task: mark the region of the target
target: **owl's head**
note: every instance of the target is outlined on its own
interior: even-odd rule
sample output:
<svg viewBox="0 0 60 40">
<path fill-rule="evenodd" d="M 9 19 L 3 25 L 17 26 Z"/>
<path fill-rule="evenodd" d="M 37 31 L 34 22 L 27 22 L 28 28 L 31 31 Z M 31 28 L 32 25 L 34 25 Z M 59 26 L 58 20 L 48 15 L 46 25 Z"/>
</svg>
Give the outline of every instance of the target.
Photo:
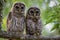
<svg viewBox="0 0 60 40">
<path fill-rule="evenodd" d="M 22 3 L 15 3 L 13 7 L 13 11 L 16 13 L 21 13 L 19 14 L 24 13 L 25 9 L 25 5 Z"/>
<path fill-rule="evenodd" d="M 27 12 L 27 16 L 31 18 L 36 18 L 37 20 L 40 16 L 40 9 L 36 7 L 30 7 Z"/>
</svg>

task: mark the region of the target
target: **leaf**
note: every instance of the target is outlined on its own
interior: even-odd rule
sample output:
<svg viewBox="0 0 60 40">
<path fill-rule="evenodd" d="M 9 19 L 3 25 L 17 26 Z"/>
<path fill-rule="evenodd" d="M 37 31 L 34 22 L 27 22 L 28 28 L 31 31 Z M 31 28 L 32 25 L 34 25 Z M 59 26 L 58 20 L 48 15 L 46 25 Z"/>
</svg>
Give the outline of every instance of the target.
<svg viewBox="0 0 60 40">
<path fill-rule="evenodd" d="M 59 28 L 59 23 L 55 23 L 52 29 L 50 30 L 52 31 Z"/>
</svg>

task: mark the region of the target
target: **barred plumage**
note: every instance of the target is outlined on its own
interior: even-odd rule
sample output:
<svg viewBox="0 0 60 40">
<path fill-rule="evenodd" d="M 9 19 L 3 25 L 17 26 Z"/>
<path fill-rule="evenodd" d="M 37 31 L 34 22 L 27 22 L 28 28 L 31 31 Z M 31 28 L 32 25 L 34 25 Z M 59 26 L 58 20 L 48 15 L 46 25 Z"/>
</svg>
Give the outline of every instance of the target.
<svg viewBox="0 0 60 40">
<path fill-rule="evenodd" d="M 41 35 L 42 27 L 42 23 L 40 15 L 40 9 L 36 7 L 32 7 L 28 9 L 26 19 L 26 31 L 28 35 Z"/>
<path fill-rule="evenodd" d="M 9 14 L 7 19 L 7 31 L 14 32 L 14 33 L 23 34 L 24 31 L 24 27 L 25 27 L 25 5 L 23 3 L 15 3 L 14 6 L 13 6 L 12 11 Z M 15 39 L 10 39 L 10 40 L 15 40 Z M 17 39 L 16 39 L 17 40 Z"/>
</svg>

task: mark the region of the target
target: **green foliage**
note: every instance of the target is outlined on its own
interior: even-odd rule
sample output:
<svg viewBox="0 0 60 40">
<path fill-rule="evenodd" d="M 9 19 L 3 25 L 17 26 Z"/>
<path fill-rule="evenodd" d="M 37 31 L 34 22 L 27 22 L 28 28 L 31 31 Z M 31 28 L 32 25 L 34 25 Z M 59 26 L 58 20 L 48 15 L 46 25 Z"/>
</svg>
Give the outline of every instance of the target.
<svg viewBox="0 0 60 40">
<path fill-rule="evenodd" d="M 60 0 L 58 0 L 59 1 L 60 3 Z"/>
<path fill-rule="evenodd" d="M 3 15 L 3 22 L 2 26 L 3 30 L 6 30 L 6 20 L 7 16 L 10 11 L 12 7 L 15 2 L 21 2 L 25 3 L 26 7 L 26 9 L 27 9 L 32 6 L 39 6 L 41 10 L 41 15 L 43 23 L 44 25 L 45 23 L 45 25 L 50 23 L 54 23 L 54 25 L 52 29 L 50 30 L 52 31 L 56 29 L 60 32 L 59 29 L 60 31 L 60 4 L 53 7 L 48 7 L 49 3 L 51 0 L 49 0 L 45 3 L 46 5 L 45 4 L 46 8 L 44 11 L 42 8 L 42 4 L 43 4 L 45 0 L 6 0 L 6 2 L 4 6 Z M 44 31 L 43 35 L 44 33 L 44 35 L 48 33 Z M 60 0 L 57 1 L 60 2 Z"/>
<path fill-rule="evenodd" d="M 47 8 L 43 14 L 43 17 L 46 23 L 44 24 L 53 23 L 54 23 L 54 25 L 52 29 L 50 30 L 52 31 L 56 29 L 57 29 L 59 33 L 60 31 L 59 32 L 60 28 L 60 3 L 59 5 L 55 5 L 57 6 Z"/>
<path fill-rule="evenodd" d="M 5 30 L 5 32 L 7 28 L 6 25 L 6 17 L 3 18 L 2 30 Z"/>
</svg>

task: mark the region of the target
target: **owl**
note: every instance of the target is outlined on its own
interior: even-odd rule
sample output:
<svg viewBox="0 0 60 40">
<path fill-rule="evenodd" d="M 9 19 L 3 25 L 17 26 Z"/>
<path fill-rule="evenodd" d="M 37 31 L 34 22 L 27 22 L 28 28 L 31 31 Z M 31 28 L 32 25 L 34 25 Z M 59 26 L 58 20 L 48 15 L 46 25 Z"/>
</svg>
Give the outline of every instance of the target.
<svg viewBox="0 0 60 40">
<path fill-rule="evenodd" d="M 23 34 L 25 25 L 25 4 L 21 3 L 15 3 L 11 11 L 8 15 L 7 20 L 7 31 L 12 32 L 18 33 L 19 34 Z"/>
<path fill-rule="evenodd" d="M 40 15 L 40 9 L 36 7 L 30 7 L 27 12 L 26 17 L 26 34 L 31 35 L 37 35 L 35 36 L 41 35 L 42 27 L 42 23 Z"/>
</svg>

